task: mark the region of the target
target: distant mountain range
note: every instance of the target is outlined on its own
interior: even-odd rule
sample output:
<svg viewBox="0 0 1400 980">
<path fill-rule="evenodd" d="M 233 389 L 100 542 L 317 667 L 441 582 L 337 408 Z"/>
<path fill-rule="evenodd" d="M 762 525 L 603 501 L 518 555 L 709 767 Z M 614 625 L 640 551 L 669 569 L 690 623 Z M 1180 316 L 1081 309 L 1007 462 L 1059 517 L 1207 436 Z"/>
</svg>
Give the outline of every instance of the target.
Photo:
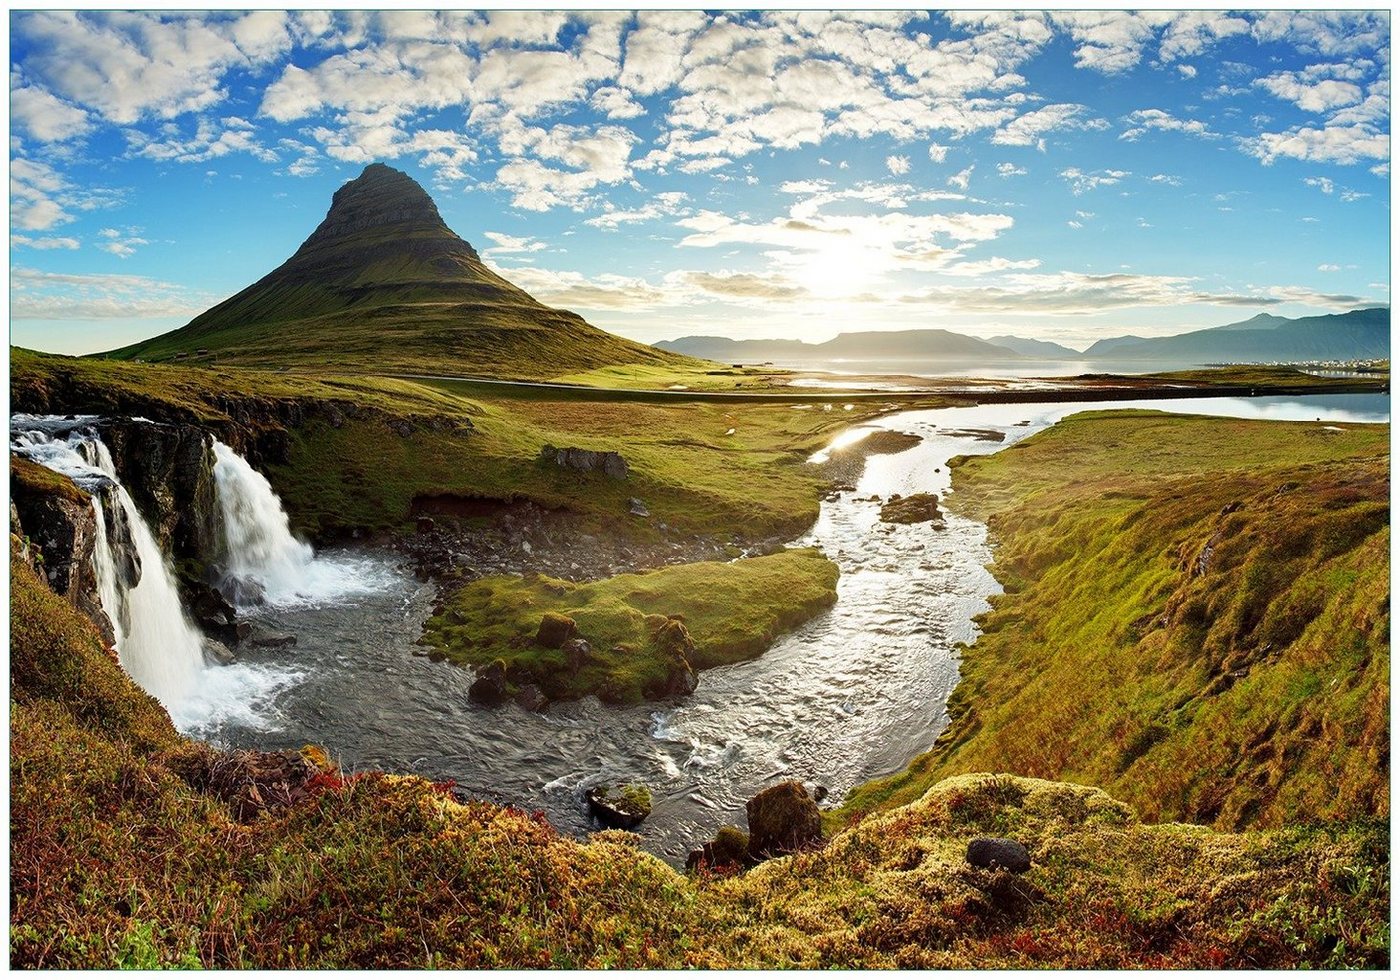
<svg viewBox="0 0 1400 980">
<path fill-rule="evenodd" d="M 1350 360 L 1388 358 L 1390 354 L 1390 308 L 1378 307 L 1331 315 L 1292 319 L 1263 314 L 1246 321 L 1166 337 L 1150 338 L 1129 335 L 1100 340 L 1083 352 L 1055 343 L 1003 334 L 983 340 L 940 329 L 847 333 L 820 344 L 788 340 L 738 340 L 709 336 L 691 336 L 655 344 L 663 350 L 730 363 L 784 362 L 808 365 L 815 361 L 907 358 L 925 360 L 982 361 L 1111 359 L 1117 361 L 1208 363 Z"/>
<path fill-rule="evenodd" d="M 548 378 L 614 364 L 684 365 L 684 358 L 597 329 L 575 313 L 549 307 L 489 269 L 472 246 L 447 228 L 430 196 L 407 174 L 377 162 L 336 191 L 325 219 L 286 262 L 255 283 L 176 330 L 107 354 L 112 358 L 186 361 L 261 367 L 297 366 L 357 371 L 486 375 L 510 378 Z"/>
</svg>

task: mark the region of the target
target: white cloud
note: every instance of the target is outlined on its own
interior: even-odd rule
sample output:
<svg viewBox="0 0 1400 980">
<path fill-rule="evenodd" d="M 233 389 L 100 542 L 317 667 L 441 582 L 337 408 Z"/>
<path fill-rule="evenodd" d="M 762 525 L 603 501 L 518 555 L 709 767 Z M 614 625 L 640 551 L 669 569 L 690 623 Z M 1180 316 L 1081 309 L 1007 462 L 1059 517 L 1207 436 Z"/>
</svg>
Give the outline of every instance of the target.
<svg viewBox="0 0 1400 980">
<path fill-rule="evenodd" d="M 1335 186 L 1333 181 L 1329 178 L 1325 177 L 1317 176 L 1302 179 L 1305 185 L 1316 187 L 1324 194 L 1331 195 L 1334 191 Z"/>
<path fill-rule="evenodd" d="M 1178 118 L 1163 110 L 1154 108 L 1133 111 L 1125 118 L 1130 127 L 1119 136 L 1120 140 L 1137 141 L 1149 130 L 1181 132 L 1190 135 L 1206 138 L 1216 138 L 1205 123 L 1199 120 Z"/>
<path fill-rule="evenodd" d="M 1058 131 L 1079 130 L 1096 130 L 1106 128 L 1108 122 L 1099 118 L 1084 118 L 1088 111 L 1086 106 L 1070 103 L 1058 103 L 1044 106 L 1026 113 L 1009 122 L 993 135 L 991 143 L 1005 145 L 1035 145 L 1044 150 L 1044 138 L 1046 134 Z"/>
<path fill-rule="evenodd" d="M 1300 108 L 1317 114 L 1359 102 L 1362 94 L 1360 87 L 1352 82 L 1333 79 L 1313 80 L 1300 73 L 1284 71 L 1259 79 L 1255 83 L 1279 98 L 1292 102 Z"/>
<path fill-rule="evenodd" d="M 998 175 L 1004 178 L 1009 177 L 1026 175 L 1029 172 L 1024 168 L 1008 162 L 1004 162 L 997 165 L 997 169 Z"/>
<path fill-rule="evenodd" d="M 886 169 L 893 175 L 900 176 L 908 173 L 911 168 L 911 162 L 907 156 L 897 155 L 886 156 L 885 163 Z"/>
<path fill-rule="evenodd" d="M 75 250 L 80 247 L 80 243 L 77 239 L 70 237 L 45 236 L 36 238 L 18 234 L 12 234 L 10 240 L 12 248 L 25 247 L 40 250 Z"/>
<path fill-rule="evenodd" d="M 119 200 L 119 194 L 111 189 L 99 187 L 80 188 L 49 164 L 17 156 L 10 161 L 10 202 L 12 226 L 23 231 L 42 231 L 76 220 L 73 211 L 89 211 L 112 206 Z"/>
<path fill-rule="evenodd" d="M 1077 168 L 1068 168 L 1061 171 L 1059 175 L 1069 183 L 1072 193 L 1078 196 L 1102 186 L 1109 186 L 1117 184 L 1124 178 L 1130 176 L 1130 172 L 1119 170 L 1106 170 L 1085 172 Z"/>
<path fill-rule="evenodd" d="M 1340 265 L 1324 263 L 1319 265 L 1317 268 L 1319 272 L 1335 272 L 1340 271 Z"/>
<path fill-rule="evenodd" d="M 945 160 L 950 147 L 936 143 L 931 143 L 928 148 L 928 153 L 930 160 L 936 163 L 941 163 Z"/>
<path fill-rule="evenodd" d="M 1195 78 L 1198 72 L 1197 68 L 1188 64 L 1177 64 L 1177 71 L 1184 77 L 1188 79 Z"/>
<path fill-rule="evenodd" d="M 947 180 L 947 186 L 954 188 L 960 191 L 967 191 L 970 183 L 971 176 L 976 165 L 972 165 L 951 176 Z"/>
<path fill-rule="evenodd" d="M 1169 174 L 1160 173 L 1152 175 L 1147 179 L 1151 182 L 1164 184 L 1171 187 L 1181 187 L 1183 182 L 1181 177 Z"/>
<path fill-rule="evenodd" d="M 193 317 L 211 305 L 217 298 L 189 290 L 184 286 L 140 276 L 57 273 L 17 266 L 11 269 L 11 318 L 18 320 L 90 320 L 171 317 Z"/>
<path fill-rule="evenodd" d="M 494 247 L 487 250 L 488 254 L 524 253 L 542 251 L 548 247 L 547 243 L 530 237 L 519 237 L 497 232 L 488 231 L 483 234 L 494 243 Z"/>
<path fill-rule="evenodd" d="M 259 143 L 252 125 L 237 117 L 227 117 L 217 122 L 206 117 L 199 117 L 194 133 L 183 137 L 175 133 L 164 139 L 153 138 L 137 129 L 125 129 L 126 138 L 135 155 L 162 162 L 197 163 L 219 158 L 232 153 L 247 153 L 263 163 L 276 163 L 279 159 L 278 154 Z"/>
<path fill-rule="evenodd" d="M 19 73 L 11 72 L 10 108 L 12 125 L 40 142 L 54 142 L 67 140 L 87 133 L 91 128 L 91 122 L 84 110 L 61 99 L 39 86 L 25 84 Z"/>
<path fill-rule="evenodd" d="M 1354 126 L 1301 127 L 1280 133 L 1264 133 L 1254 138 L 1241 139 L 1241 144 L 1248 152 L 1257 157 L 1267 165 L 1281 157 L 1285 157 L 1314 162 L 1327 162 L 1341 164 L 1353 164 L 1366 159 L 1387 160 L 1389 153 L 1389 136 L 1366 126 Z"/>
</svg>

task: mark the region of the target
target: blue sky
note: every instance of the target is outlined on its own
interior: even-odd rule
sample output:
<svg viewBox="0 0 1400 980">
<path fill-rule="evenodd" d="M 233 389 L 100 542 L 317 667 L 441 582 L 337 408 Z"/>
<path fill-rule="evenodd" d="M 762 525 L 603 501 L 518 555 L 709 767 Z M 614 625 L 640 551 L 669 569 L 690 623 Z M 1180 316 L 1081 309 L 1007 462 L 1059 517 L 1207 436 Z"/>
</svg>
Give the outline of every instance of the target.
<svg viewBox="0 0 1400 980">
<path fill-rule="evenodd" d="M 1009 332 L 1083 346 L 1104 335 L 1161 335 L 1270 312 L 1291 317 L 1389 303 L 1389 16 L 1387 12 L 778 13 L 304 12 L 260 11 L 193 14 L 37 11 L 11 14 L 11 341 L 65 353 L 100 351 L 174 328 L 286 259 L 323 217 L 334 189 L 376 160 L 407 170 L 433 194 L 447 223 L 510 280 L 600 326 L 647 342 L 694 333 L 826 340 L 840 331 L 940 327 L 982 336 Z"/>
</svg>

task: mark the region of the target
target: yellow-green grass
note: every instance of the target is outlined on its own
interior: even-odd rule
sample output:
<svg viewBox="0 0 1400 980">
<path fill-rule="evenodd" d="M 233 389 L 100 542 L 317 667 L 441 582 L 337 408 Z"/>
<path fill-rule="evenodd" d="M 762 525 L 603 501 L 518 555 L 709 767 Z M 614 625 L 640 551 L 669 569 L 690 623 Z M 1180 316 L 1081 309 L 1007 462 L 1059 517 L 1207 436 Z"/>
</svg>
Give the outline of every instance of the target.
<svg viewBox="0 0 1400 980">
<path fill-rule="evenodd" d="M 457 662 L 480 667 L 502 659 L 514 683 L 535 683 L 554 699 L 571 699 L 594 693 L 613 702 L 638 702 L 665 682 L 673 661 L 655 634 L 664 618 L 682 618 L 696 648 L 690 666 L 700 669 L 756 658 L 780 636 L 834 604 L 839 568 L 815 549 L 799 549 L 739 561 L 688 563 L 581 584 L 534 575 L 524 577 L 494 576 L 471 582 L 449 600 L 444 611 L 426 623 L 423 640 Z M 593 652 L 583 668 L 573 675 L 561 650 L 543 648 L 532 642 L 545 613 L 563 614 L 576 621 L 578 634 L 589 642 Z"/>
<path fill-rule="evenodd" d="M 91 497 L 70 479 L 46 467 L 19 456 L 12 454 L 10 460 L 11 498 L 20 495 L 51 495 L 79 505 L 87 505 Z"/>
<path fill-rule="evenodd" d="M 256 431 L 279 427 L 279 405 L 349 404 L 364 411 L 334 422 L 310 412 L 304 424 L 290 428 L 286 459 L 266 462 L 265 469 L 299 531 L 321 538 L 355 529 L 390 530 L 402 528 L 418 498 L 439 496 L 532 501 L 549 508 L 565 508 L 604 528 L 647 538 L 663 522 L 680 532 L 728 536 L 737 531 L 755 537 L 796 534 L 815 520 L 825 482 L 804 461 L 843 427 L 887 410 L 885 402 L 861 402 L 851 412 L 822 410 L 819 398 L 803 406 L 782 401 L 730 404 L 701 401 L 629 401 L 627 394 L 505 389 L 462 383 L 141 364 L 59 357 L 12 349 L 11 399 L 19 406 L 48 406 L 56 410 L 140 414 Z M 625 482 L 540 464 L 537 455 L 544 444 L 619 451 L 628 461 L 632 475 Z M 650 523 L 628 516 L 627 500 L 642 498 L 655 519 Z M 393 427 L 407 419 L 412 434 L 400 435 Z"/>
<path fill-rule="evenodd" d="M 990 769 L 1102 786 L 1152 820 L 1181 819 L 1234 828 L 1385 816 L 1389 811 L 1389 529 L 1388 426 L 1230 420 L 1137 412 L 1082 413 L 994 456 L 963 459 L 955 468 L 949 507 L 988 519 L 996 546 L 995 573 L 1006 589 L 980 621 L 983 634 L 964 654 L 962 678 L 950 704 L 953 723 L 934 749 L 894 776 L 868 784 L 846 800 L 845 815 L 909 801 L 949 774 Z"/>
<path fill-rule="evenodd" d="M 607 389 L 643 389 L 662 390 L 683 386 L 684 390 L 708 392 L 723 392 L 764 390 L 792 392 L 785 377 L 789 372 L 774 368 L 739 367 L 690 358 L 685 362 L 663 365 L 622 364 L 606 366 L 587 371 L 571 373 L 550 379 L 558 383 L 587 385 Z"/>
</svg>

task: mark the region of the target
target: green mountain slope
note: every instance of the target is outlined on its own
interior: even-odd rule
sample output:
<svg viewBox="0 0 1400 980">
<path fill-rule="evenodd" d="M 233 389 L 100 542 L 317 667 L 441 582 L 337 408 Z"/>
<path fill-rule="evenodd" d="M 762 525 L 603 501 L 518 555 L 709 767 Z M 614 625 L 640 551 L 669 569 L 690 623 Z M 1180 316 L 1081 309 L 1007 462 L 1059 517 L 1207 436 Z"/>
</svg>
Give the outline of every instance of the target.
<svg viewBox="0 0 1400 980">
<path fill-rule="evenodd" d="M 685 365 L 689 360 L 600 331 L 573 313 L 548 307 L 485 267 L 475 249 L 446 226 L 428 194 L 408 175 L 379 163 L 337 190 L 326 218 L 288 261 L 258 281 L 175 331 L 109 353 L 112 358 L 154 360 L 187 359 L 257 367 L 333 368 L 338 370 L 476 375 L 539 379 L 616 364 Z"/>
</svg>

